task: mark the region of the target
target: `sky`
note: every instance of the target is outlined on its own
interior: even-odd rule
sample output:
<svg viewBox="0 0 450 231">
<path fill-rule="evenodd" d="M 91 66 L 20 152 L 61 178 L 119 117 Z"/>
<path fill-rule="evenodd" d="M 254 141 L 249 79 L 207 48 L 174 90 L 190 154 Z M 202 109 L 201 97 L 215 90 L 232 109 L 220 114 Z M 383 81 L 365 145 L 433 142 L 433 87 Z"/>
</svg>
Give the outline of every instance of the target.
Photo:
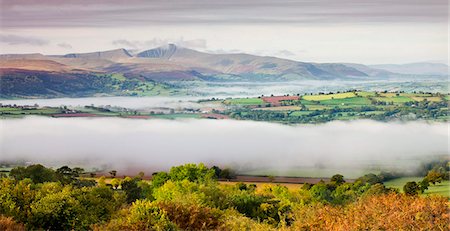
<svg viewBox="0 0 450 231">
<path fill-rule="evenodd" d="M 88 52 L 124 48 L 132 50 L 145 50 L 169 43 L 211 53 L 246 53 L 271 56 L 310 62 L 349 62 L 371 64 L 423 62 L 421 61 L 448 63 L 448 0 L 269 0 L 153 0 L 148 1 L 132 0 L 63 0 L 0 0 L 0 53 L 28 53 L 61 54 L 80 52 Z"/>
</svg>

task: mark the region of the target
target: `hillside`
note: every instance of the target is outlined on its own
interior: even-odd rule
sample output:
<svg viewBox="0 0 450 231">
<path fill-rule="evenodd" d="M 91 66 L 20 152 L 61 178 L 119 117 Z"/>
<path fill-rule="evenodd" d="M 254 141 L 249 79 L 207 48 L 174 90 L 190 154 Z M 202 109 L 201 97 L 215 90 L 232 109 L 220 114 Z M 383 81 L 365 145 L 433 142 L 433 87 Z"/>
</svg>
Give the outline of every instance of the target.
<svg viewBox="0 0 450 231">
<path fill-rule="evenodd" d="M 47 61 L 48 64 L 43 63 L 44 69 L 36 67 L 36 70 L 56 71 L 60 72 L 62 68 L 52 65 L 57 63 L 67 66 L 64 71 L 72 69 L 77 70 L 88 70 L 93 72 L 114 73 L 141 75 L 151 79 L 162 81 L 166 80 L 216 80 L 227 81 L 227 76 L 234 80 L 246 80 L 259 81 L 268 80 L 277 81 L 311 79 L 333 79 L 353 77 L 366 78 L 372 76 L 371 68 L 359 69 L 346 64 L 330 63 L 325 64 L 301 62 L 273 57 L 251 55 L 247 54 L 211 54 L 177 46 L 173 44 L 168 45 L 140 52 L 134 56 L 124 49 L 86 53 L 74 53 L 63 55 L 46 56 L 41 54 L 23 55 L 0 55 L 1 68 L 12 68 L 32 70 L 27 63 L 36 62 L 35 60 Z M 14 64 L 12 60 L 20 60 L 23 64 L 24 69 L 19 65 Z"/>
<path fill-rule="evenodd" d="M 143 51 L 134 55 L 125 49 L 83 53 L 74 53 L 62 55 L 22 54 L 8 54 L 0 55 L 0 80 L 2 97 L 40 97 L 85 96 L 102 94 L 113 95 L 142 95 L 148 95 L 147 88 L 154 89 L 146 85 L 153 85 L 157 82 L 162 85 L 174 81 L 198 81 L 233 82 L 240 81 L 247 82 L 321 80 L 369 80 L 392 77 L 398 74 L 392 72 L 359 64 L 333 63 L 315 63 L 301 62 L 273 57 L 252 55 L 243 53 L 233 54 L 211 54 L 177 46 L 173 44 Z M 121 76 L 120 82 L 110 76 Z"/>
</svg>

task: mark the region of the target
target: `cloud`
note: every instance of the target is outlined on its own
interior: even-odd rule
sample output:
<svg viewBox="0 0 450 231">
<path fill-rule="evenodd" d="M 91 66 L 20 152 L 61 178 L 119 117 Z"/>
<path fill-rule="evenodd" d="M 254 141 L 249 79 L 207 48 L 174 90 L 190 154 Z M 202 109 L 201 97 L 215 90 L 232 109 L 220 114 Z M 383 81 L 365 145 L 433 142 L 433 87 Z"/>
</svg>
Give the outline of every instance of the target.
<svg viewBox="0 0 450 231">
<path fill-rule="evenodd" d="M 274 1 L 270 0 L 232 0 L 224 1 L 204 0 L 144 1 L 132 0 L 125 3 L 121 1 L 105 1 L 101 0 L 91 1 L 72 0 L 62 1 L 49 0 L 37 1 L 15 0 L 2 0 L 1 21 L 3 27 L 92 27 L 169 24 L 242 24 L 279 23 L 285 24 L 294 23 L 310 24 L 319 23 L 353 23 L 406 22 L 447 23 L 448 2 L 444 0 L 412 1 L 406 0 L 380 0 L 374 1 L 342 0 L 338 1 L 326 0 L 318 0 L 314 1 L 304 0 L 297 1 L 285 0 Z"/>
<path fill-rule="evenodd" d="M 317 125 L 298 125 L 292 126 L 273 123 L 245 121 L 192 119 L 188 120 L 138 120 L 115 118 L 96 118 L 92 119 L 80 118 L 59 119 L 42 117 L 27 117 L 23 119 L 2 121 L 2 130 L 0 142 L 1 160 L 27 160 L 47 164 L 80 164 L 101 166 L 105 165 L 120 169 L 133 168 L 135 172 L 143 170 L 150 172 L 189 162 L 253 167 L 257 166 L 284 170 L 321 165 L 335 168 L 343 171 L 357 167 L 378 167 L 383 168 L 396 167 L 413 168 L 418 167 L 419 160 L 428 159 L 436 155 L 448 155 L 448 125 L 444 123 L 411 122 L 407 123 L 387 123 L 371 121 L 360 121 L 346 122 L 338 121 Z"/>
<path fill-rule="evenodd" d="M 207 46 L 207 41 L 203 39 L 199 39 L 185 40 L 184 38 L 180 37 L 181 38 L 172 39 L 168 39 L 154 38 L 151 40 L 147 40 L 143 41 L 139 40 L 132 40 L 132 41 L 125 39 L 114 40 L 112 43 L 115 46 L 126 48 L 136 49 L 137 50 L 148 49 L 165 45 L 172 43 L 177 45 L 181 47 L 183 47 L 195 49 L 205 49 Z"/>
<path fill-rule="evenodd" d="M 277 52 L 276 51 L 275 56 L 286 56 L 284 57 L 289 56 L 295 56 L 296 54 L 290 51 L 286 50 L 281 50 Z"/>
<path fill-rule="evenodd" d="M 228 50 L 222 49 L 218 49 L 214 50 L 205 50 L 205 52 L 213 54 L 232 54 L 241 53 L 245 53 L 244 51 L 237 49 L 232 49 Z"/>
<path fill-rule="evenodd" d="M 72 45 L 71 45 L 67 43 L 61 43 L 57 44 L 57 46 L 65 49 L 72 49 Z"/>
<path fill-rule="evenodd" d="M 39 46 L 43 46 L 49 44 L 49 41 L 44 39 L 33 37 L 29 37 L 14 35 L 8 34 L 4 35 L 0 35 L 0 43 L 4 43 L 10 45 L 26 45 Z"/>
</svg>

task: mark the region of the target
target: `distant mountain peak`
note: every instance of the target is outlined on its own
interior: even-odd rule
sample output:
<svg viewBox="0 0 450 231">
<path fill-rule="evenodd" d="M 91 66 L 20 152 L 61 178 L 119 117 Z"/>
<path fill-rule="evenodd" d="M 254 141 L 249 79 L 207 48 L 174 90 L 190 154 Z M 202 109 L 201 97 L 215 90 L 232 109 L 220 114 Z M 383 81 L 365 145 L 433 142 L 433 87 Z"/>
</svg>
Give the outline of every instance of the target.
<svg viewBox="0 0 450 231">
<path fill-rule="evenodd" d="M 137 57 L 150 58 L 155 58 L 170 59 L 177 51 L 179 49 L 175 44 L 169 43 L 169 44 L 155 48 L 149 50 L 143 51 L 137 54 Z"/>
<path fill-rule="evenodd" d="M 128 58 L 133 56 L 125 49 L 121 48 L 118 49 L 111 50 L 105 51 L 94 52 L 86 53 L 73 53 L 67 54 L 62 57 L 66 58 L 80 58 L 99 59 L 109 59 Z"/>
</svg>

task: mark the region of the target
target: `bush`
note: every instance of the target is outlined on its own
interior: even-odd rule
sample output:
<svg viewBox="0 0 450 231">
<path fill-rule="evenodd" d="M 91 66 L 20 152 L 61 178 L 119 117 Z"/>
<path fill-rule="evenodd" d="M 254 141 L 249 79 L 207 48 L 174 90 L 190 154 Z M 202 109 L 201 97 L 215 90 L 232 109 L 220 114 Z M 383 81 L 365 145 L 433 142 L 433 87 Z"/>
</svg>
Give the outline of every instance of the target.
<svg viewBox="0 0 450 231">
<path fill-rule="evenodd" d="M 100 231 L 103 230 L 108 230 L 112 231 L 117 230 L 136 230 L 134 231 L 149 230 L 164 231 L 177 230 L 176 225 L 171 222 L 168 218 L 166 213 L 153 203 L 147 200 L 136 200 L 131 206 L 130 208 L 122 210 L 117 216 L 116 218 L 103 225 L 94 225 L 91 229 Z"/>
<path fill-rule="evenodd" d="M 402 194 L 389 194 L 387 195 L 379 195 L 361 198 L 358 202 L 343 207 L 339 206 L 322 205 L 304 206 L 295 211 L 295 220 L 291 228 L 294 230 L 392 230 L 448 230 L 449 210 L 447 198 L 442 197 L 413 197 Z"/>
<path fill-rule="evenodd" d="M 217 228 L 220 224 L 220 219 L 222 212 L 217 209 L 198 206 L 200 205 L 168 202 L 160 202 L 157 204 L 160 209 L 166 213 L 168 218 L 173 222 L 180 228 L 184 230 L 212 230 Z"/>
<path fill-rule="evenodd" d="M 405 194 L 410 195 L 417 195 L 420 190 L 421 190 L 419 185 L 415 182 L 408 182 L 403 186 L 403 190 Z"/>
<path fill-rule="evenodd" d="M 9 217 L 6 217 L 2 215 L 0 215 L 0 230 L 5 231 L 24 231 L 26 230 L 24 225 L 16 222 L 13 218 Z"/>
</svg>

